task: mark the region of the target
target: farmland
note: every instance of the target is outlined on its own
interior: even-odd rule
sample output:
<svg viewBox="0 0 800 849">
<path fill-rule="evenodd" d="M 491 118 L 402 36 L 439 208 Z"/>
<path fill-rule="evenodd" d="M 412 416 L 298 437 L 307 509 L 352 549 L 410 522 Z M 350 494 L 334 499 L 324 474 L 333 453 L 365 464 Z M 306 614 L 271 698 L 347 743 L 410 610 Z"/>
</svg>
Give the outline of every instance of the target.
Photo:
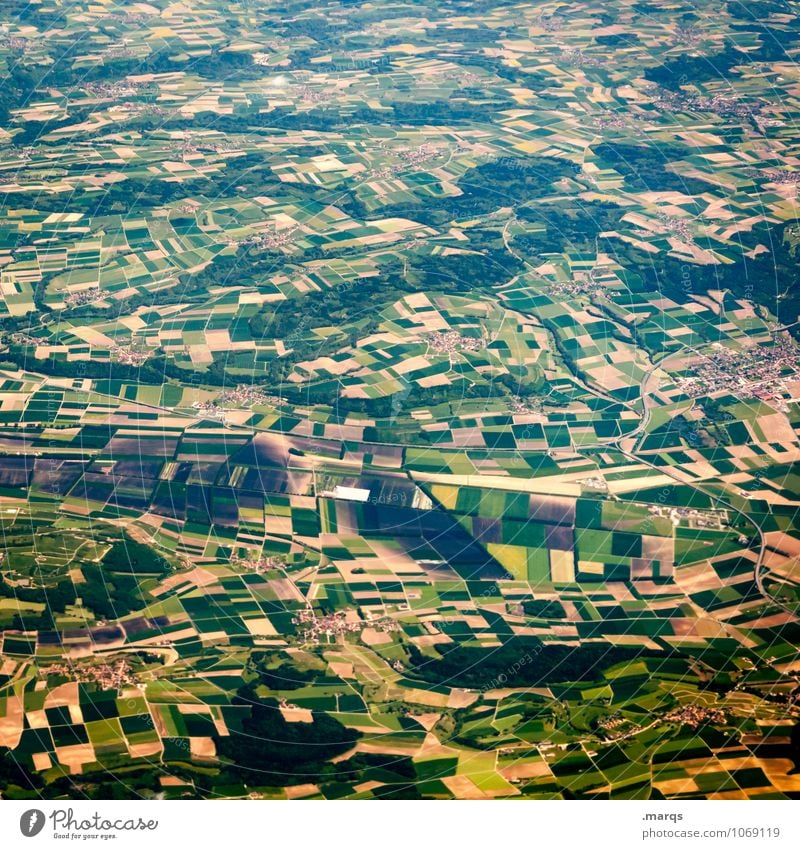
<svg viewBox="0 0 800 849">
<path fill-rule="evenodd" d="M 796 799 L 800 794 L 800 295 L 799 3 L 572 2 L 230 3 L 208 0 L 99 3 L 86 0 L 8 0 L 0 16 L 0 467 L 0 794 L 3 798 L 502 799 Z"/>
</svg>

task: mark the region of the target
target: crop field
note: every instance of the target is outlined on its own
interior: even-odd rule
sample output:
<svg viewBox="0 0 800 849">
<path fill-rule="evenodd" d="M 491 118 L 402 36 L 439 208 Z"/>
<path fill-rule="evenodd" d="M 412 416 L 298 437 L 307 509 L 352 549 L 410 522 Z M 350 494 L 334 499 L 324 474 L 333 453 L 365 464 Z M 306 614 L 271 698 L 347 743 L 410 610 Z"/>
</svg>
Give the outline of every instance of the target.
<svg viewBox="0 0 800 849">
<path fill-rule="evenodd" d="M 328 2 L 10 0 L 0 5 L 0 759 L 0 797 L 10 799 L 796 799 L 800 797 L 800 134 L 800 3 L 439 1 L 375 4 Z"/>
</svg>

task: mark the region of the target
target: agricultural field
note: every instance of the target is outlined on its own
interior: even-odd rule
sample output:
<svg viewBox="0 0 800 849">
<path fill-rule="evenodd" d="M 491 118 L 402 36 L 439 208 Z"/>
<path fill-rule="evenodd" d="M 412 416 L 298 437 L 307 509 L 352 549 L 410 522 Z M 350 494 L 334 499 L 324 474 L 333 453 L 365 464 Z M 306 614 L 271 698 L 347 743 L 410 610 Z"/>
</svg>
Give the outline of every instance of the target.
<svg viewBox="0 0 800 849">
<path fill-rule="evenodd" d="M 800 2 L 431 0 L 384 4 L 329 2 L 6 0 L 0 9 L 0 604 L 0 798 L 503 799 L 800 799 L 800 138 Z"/>
</svg>

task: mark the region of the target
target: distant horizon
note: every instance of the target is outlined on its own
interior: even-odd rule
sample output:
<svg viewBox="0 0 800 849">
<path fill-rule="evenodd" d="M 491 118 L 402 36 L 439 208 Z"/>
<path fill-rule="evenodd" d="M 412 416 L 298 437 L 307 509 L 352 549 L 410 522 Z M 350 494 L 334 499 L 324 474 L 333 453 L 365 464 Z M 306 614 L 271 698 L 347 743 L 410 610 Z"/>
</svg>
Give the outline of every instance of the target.
<svg viewBox="0 0 800 849">
<path fill-rule="evenodd" d="M 14 802 L 10 834 L 116 838 L 128 830 L 169 831 L 172 815 L 81 803 L 201 800 L 532 800 L 551 818 L 548 802 L 629 800 L 631 840 L 787 839 L 788 822 L 683 819 L 683 800 L 788 801 L 800 797 L 800 284 L 799 3 L 433 1 L 402 4 L 182 1 L 13 0 L 0 8 L 0 704 L 0 798 Z M 426 834 L 459 834 L 453 817 Z M 231 812 L 227 821 L 238 837 L 249 827 Z"/>
</svg>

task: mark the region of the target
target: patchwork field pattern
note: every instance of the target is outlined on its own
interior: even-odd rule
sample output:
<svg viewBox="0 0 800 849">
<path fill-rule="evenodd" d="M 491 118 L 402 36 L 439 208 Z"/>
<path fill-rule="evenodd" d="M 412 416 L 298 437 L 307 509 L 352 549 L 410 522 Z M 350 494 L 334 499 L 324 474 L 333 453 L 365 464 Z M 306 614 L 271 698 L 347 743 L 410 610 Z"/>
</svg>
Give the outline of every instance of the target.
<svg viewBox="0 0 800 849">
<path fill-rule="evenodd" d="M 799 2 L 529 2 L 434 0 L 368 4 L 328 2 L 5 0 L 0 11 L 0 727 L 0 794 L 5 798 L 796 799 L 800 794 L 800 285 L 798 281 L 800 150 Z"/>
</svg>

